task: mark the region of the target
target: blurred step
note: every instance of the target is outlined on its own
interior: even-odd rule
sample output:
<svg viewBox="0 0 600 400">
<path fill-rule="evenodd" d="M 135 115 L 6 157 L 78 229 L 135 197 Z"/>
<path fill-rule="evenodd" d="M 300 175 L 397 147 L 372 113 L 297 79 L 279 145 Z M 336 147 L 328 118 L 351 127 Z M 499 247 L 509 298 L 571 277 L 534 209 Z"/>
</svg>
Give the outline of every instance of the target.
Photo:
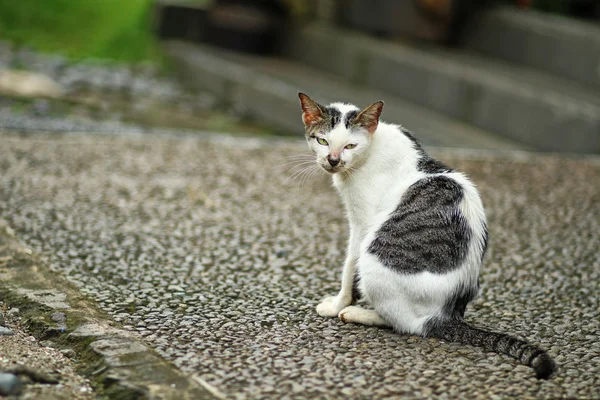
<svg viewBox="0 0 600 400">
<path fill-rule="evenodd" d="M 526 11 L 508 7 L 496 7 L 482 14 L 471 34 L 466 39 L 466 47 L 484 54 L 518 64 L 528 66 L 579 82 L 585 85 L 590 85 L 600 90 L 600 24 L 530 10 Z"/>
<path fill-rule="evenodd" d="M 159 38 L 166 39 L 182 39 L 194 41 L 199 41 L 204 40 L 205 34 L 203 27 L 206 25 L 208 4 L 202 1 L 176 0 L 156 0 L 153 5 L 153 14 L 152 23 L 155 33 Z"/>
<path fill-rule="evenodd" d="M 319 23 L 309 25 L 293 34 L 287 47 L 287 55 L 292 59 L 331 73 L 342 79 L 388 93 L 497 134 L 540 150 L 550 151 L 600 153 L 600 91 L 595 90 L 530 69 L 464 52 L 451 51 L 421 44 L 419 48 L 406 43 L 386 41 Z"/>
<path fill-rule="evenodd" d="M 351 102 L 363 107 L 382 98 L 385 102 L 383 120 L 398 123 L 415 132 L 416 136 L 426 145 L 482 149 L 526 149 L 527 147 L 406 101 L 392 95 L 350 84 L 341 77 L 304 65 L 281 59 L 250 56 L 202 45 L 179 42 L 166 42 L 164 46 L 168 54 L 173 58 L 181 76 L 187 84 L 198 89 L 207 90 L 218 96 L 222 102 L 250 116 L 287 132 L 304 135 L 297 92 L 303 91 L 322 103 L 337 101 Z"/>
</svg>

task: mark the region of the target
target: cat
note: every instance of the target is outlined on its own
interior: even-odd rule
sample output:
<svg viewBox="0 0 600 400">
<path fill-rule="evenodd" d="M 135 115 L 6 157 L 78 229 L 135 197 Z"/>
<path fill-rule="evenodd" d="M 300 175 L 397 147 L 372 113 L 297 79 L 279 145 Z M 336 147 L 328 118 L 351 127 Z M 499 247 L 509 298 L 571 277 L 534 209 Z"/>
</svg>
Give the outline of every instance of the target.
<svg viewBox="0 0 600 400">
<path fill-rule="evenodd" d="M 485 213 L 478 191 L 467 177 L 429 156 L 410 132 L 399 126 L 380 121 L 384 103 L 379 101 L 362 110 L 350 104 L 333 103 L 325 108 L 303 93 L 299 93 L 308 148 L 315 154 L 317 165 L 330 174 L 347 212 L 350 228 L 349 244 L 342 274 L 341 291 L 335 296 L 325 298 L 317 307 L 318 314 L 325 317 L 339 317 L 343 322 L 394 328 L 398 332 L 412 334 L 482 347 L 487 350 L 508 355 L 533 368 L 538 379 L 547 379 L 556 371 L 556 365 L 545 350 L 509 335 L 474 327 L 463 320 L 467 304 L 475 298 L 479 289 L 479 272 L 487 246 L 488 235 Z M 374 308 L 368 309 L 353 305 L 360 296 Z"/>
</svg>

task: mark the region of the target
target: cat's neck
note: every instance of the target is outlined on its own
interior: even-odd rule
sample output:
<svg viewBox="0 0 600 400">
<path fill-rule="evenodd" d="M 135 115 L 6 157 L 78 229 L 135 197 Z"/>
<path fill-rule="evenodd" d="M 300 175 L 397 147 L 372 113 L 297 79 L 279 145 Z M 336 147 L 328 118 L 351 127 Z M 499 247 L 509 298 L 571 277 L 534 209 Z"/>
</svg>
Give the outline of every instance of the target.
<svg viewBox="0 0 600 400">
<path fill-rule="evenodd" d="M 351 225 L 364 227 L 373 221 L 376 214 L 391 212 L 396 205 L 403 192 L 415 181 L 422 177 L 423 173 L 418 171 L 417 163 L 422 154 L 415 146 L 414 142 L 401 131 L 399 126 L 381 123 L 374 135 L 368 153 L 363 155 L 364 158 L 359 165 L 347 174 L 334 174 L 333 183 L 340 195 L 348 213 Z"/>
<path fill-rule="evenodd" d="M 417 149 L 413 140 L 404 134 L 399 126 L 381 122 L 373 137 L 372 142 L 366 154 L 363 154 L 356 167 L 346 173 L 337 174 L 333 176 L 333 182 L 336 187 L 341 190 L 346 187 L 364 184 L 364 180 L 370 181 L 373 177 L 378 177 L 384 179 L 396 179 L 404 174 L 410 174 L 417 171 L 417 161 L 422 154 L 422 150 Z"/>
</svg>

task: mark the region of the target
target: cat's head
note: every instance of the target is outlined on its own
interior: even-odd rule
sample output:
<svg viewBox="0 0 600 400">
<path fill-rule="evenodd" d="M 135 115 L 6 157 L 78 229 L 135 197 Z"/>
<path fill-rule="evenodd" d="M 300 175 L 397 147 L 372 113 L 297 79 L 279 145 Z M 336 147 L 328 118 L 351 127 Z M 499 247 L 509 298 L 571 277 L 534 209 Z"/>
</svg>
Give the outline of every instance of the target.
<svg viewBox="0 0 600 400">
<path fill-rule="evenodd" d="M 360 160 L 364 159 L 371 143 L 372 138 L 377 128 L 384 103 L 381 101 L 374 103 L 362 111 L 355 106 L 341 103 L 334 103 L 327 107 L 322 106 L 303 93 L 299 93 L 303 113 L 302 117 L 305 127 L 308 146 L 316 154 L 316 163 L 329 173 L 335 173 L 348 171 L 357 166 Z"/>
</svg>

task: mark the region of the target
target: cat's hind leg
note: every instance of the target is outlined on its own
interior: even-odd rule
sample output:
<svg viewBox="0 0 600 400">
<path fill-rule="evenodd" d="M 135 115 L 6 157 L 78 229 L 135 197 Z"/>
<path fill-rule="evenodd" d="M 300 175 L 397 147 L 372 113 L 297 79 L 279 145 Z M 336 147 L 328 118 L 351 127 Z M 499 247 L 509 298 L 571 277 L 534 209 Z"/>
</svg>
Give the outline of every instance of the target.
<svg viewBox="0 0 600 400">
<path fill-rule="evenodd" d="M 345 323 L 356 323 L 369 326 L 386 327 L 392 326 L 385 320 L 376 312 L 378 311 L 366 309 L 358 306 L 348 306 L 338 313 L 338 317 Z"/>
</svg>

